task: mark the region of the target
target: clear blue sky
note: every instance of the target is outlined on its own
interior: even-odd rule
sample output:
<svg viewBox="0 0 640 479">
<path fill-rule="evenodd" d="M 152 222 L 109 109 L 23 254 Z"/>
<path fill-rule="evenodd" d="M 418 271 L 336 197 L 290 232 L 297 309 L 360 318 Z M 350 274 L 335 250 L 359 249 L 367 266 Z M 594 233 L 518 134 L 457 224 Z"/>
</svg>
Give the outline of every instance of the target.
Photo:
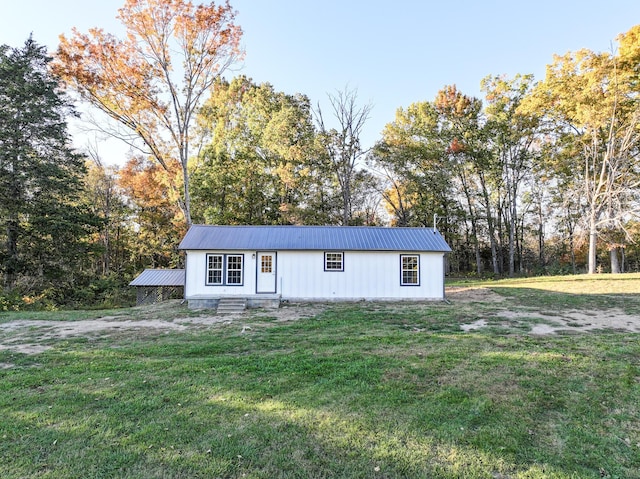
<svg viewBox="0 0 640 479">
<path fill-rule="evenodd" d="M 532 73 L 540 80 L 554 53 L 561 54 L 583 48 L 599 51 L 609 51 L 617 35 L 640 23 L 640 0 L 539 0 L 535 2 L 511 0 L 454 0 L 434 2 L 427 0 L 230 0 L 238 12 L 238 22 L 244 30 L 245 62 L 236 70 L 260 82 L 270 82 L 277 90 L 289 93 L 304 93 L 327 109 L 327 94 L 348 87 L 357 89 L 360 102 L 374 104 L 363 138 L 365 146 L 372 146 L 386 123 L 393 121 L 396 109 L 418 101 L 431 100 L 444 85 L 456 84 L 463 93 L 480 96 L 479 85 L 482 78 L 490 74 Z M 69 33 L 74 25 L 83 31 L 96 25 L 116 34 L 121 29 L 114 16 L 124 0 L 2 0 L 0 19 L 0 43 L 19 47 L 32 31 L 35 40 L 54 51 L 59 33 Z"/>
</svg>

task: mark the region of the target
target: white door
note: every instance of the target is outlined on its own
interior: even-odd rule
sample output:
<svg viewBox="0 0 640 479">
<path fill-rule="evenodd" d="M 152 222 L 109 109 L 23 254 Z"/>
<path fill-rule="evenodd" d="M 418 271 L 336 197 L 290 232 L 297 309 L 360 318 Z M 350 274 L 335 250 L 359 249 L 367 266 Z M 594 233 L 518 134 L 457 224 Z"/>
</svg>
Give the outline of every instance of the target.
<svg viewBox="0 0 640 479">
<path fill-rule="evenodd" d="M 257 280 L 256 293 L 276 293 L 276 252 L 257 252 Z"/>
</svg>

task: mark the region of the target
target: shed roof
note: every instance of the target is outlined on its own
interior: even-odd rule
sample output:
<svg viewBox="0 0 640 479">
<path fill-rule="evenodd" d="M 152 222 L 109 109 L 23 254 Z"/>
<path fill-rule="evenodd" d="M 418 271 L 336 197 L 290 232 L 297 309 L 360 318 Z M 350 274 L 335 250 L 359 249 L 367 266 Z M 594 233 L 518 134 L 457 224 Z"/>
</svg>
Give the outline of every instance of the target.
<svg viewBox="0 0 640 479">
<path fill-rule="evenodd" d="M 450 248 L 440 233 L 435 228 L 403 228 L 348 226 L 228 226 L 192 225 L 178 247 L 184 250 L 340 250 L 363 251 L 420 251 L 451 252 Z"/>
<path fill-rule="evenodd" d="M 145 269 L 142 273 L 129 283 L 130 286 L 184 286 L 185 280 L 185 269 Z"/>
</svg>

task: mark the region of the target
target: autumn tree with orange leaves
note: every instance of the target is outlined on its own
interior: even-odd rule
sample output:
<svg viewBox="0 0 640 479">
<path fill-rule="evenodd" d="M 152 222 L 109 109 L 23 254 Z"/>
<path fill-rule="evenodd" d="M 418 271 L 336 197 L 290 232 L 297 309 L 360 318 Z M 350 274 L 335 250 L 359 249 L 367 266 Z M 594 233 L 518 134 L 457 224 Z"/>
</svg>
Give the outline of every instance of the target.
<svg viewBox="0 0 640 479">
<path fill-rule="evenodd" d="M 234 23 L 236 13 L 227 1 L 221 5 L 210 4 L 194 6 L 192 2 L 183 0 L 126 0 L 117 17 L 125 27 L 126 37 L 122 40 L 95 27 L 85 34 L 74 29 L 71 38 L 60 35 L 60 43 L 53 65 L 54 73 L 58 75 L 85 100 L 115 121 L 117 126 L 106 131 L 154 158 L 172 179 L 177 176 L 183 181 L 171 181 L 169 187 L 176 195 L 187 225 L 191 224 L 188 160 L 199 145 L 195 132 L 195 116 L 211 85 L 228 67 L 243 55 L 239 44 L 242 32 L 239 26 Z"/>
<path fill-rule="evenodd" d="M 177 182 L 159 165 L 145 158 L 136 157 L 130 159 L 119 172 L 118 179 L 118 185 L 127 202 L 136 233 L 130 240 L 129 249 L 129 262 L 136 265 L 138 270 L 147 267 L 158 268 L 175 267 L 180 266 L 180 256 L 177 249 L 177 245 L 186 232 L 185 224 L 181 220 L 179 210 L 168 186 L 171 181 Z"/>
</svg>

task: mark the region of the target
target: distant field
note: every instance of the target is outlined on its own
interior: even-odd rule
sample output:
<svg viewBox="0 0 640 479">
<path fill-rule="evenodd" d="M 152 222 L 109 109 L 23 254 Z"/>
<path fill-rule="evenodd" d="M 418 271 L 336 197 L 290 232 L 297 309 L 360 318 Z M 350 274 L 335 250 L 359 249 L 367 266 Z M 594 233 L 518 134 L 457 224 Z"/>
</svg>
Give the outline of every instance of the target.
<svg viewBox="0 0 640 479">
<path fill-rule="evenodd" d="M 490 287 L 497 286 L 517 289 L 522 288 L 530 288 L 563 293 L 578 294 L 640 294 L 640 273 L 613 275 L 609 274 L 593 275 L 550 276 L 510 279 L 483 282 L 475 281 L 457 281 L 452 284 L 473 284 Z"/>
<path fill-rule="evenodd" d="M 451 283 L 447 291 L 448 303 L 361 303 L 288 305 L 276 311 L 253 311 L 232 317 L 188 310 L 177 301 L 157 306 L 100 312 L 0 313 L 0 478 L 419 478 L 640 478 L 640 275 L 601 275 Z"/>
</svg>

